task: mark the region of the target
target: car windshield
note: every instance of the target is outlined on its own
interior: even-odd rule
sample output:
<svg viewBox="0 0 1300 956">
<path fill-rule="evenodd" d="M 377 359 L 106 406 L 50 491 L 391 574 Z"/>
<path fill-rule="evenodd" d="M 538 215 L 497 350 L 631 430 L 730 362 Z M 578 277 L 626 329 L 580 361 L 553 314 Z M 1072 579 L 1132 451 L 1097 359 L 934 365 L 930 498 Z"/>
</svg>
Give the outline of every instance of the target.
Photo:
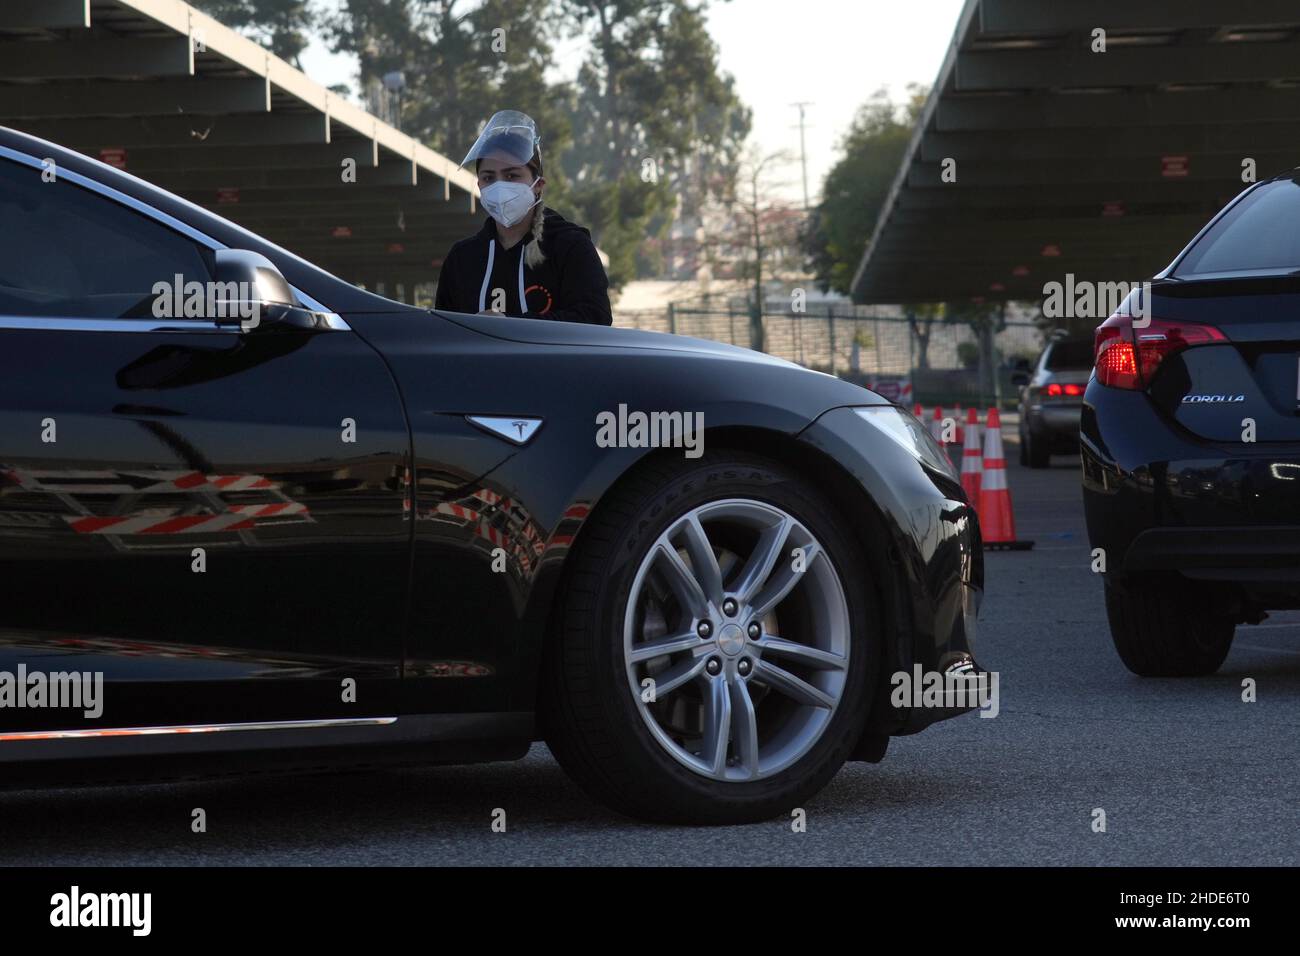
<svg viewBox="0 0 1300 956">
<path fill-rule="evenodd" d="M 1294 180 L 1282 180 L 1263 184 L 1241 199 L 1198 241 L 1175 271 L 1175 277 L 1184 278 L 1229 275 L 1289 273 L 1300 269 L 1300 185 Z"/>
<path fill-rule="evenodd" d="M 1049 348 L 1045 365 L 1047 370 L 1055 371 L 1071 369 L 1090 369 L 1093 363 L 1092 344 L 1089 340 L 1069 340 L 1055 343 Z"/>
</svg>

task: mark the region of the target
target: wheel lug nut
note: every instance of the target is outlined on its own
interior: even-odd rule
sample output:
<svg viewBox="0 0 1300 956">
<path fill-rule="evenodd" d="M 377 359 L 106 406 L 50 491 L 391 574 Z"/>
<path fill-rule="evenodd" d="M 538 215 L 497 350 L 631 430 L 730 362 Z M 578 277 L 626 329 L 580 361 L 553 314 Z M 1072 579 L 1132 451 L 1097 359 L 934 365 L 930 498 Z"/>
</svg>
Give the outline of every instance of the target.
<svg viewBox="0 0 1300 956">
<path fill-rule="evenodd" d="M 749 639 L 754 640 L 758 640 L 762 633 L 760 625 L 756 622 L 752 622 L 748 625 L 747 632 Z"/>
<path fill-rule="evenodd" d="M 733 599 L 729 598 L 723 601 L 722 609 L 727 616 L 733 616 L 736 614 L 738 607 L 737 602 Z"/>
<path fill-rule="evenodd" d="M 710 621 L 701 621 L 697 626 L 697 633 L 700 638 L 705 639 L 709 638 L 712 633 L 712 627 Z"/>
<path fill-rule="evenodd" d="M 717 657 L 708 659 L 706 666 L 706 671 L 711 675 L 717 675 L 720 671 L 722 666 L 720 661 Z"/>
<path fill-rule="evenodd" d="M 750 661 L 747 659 L 742 659 L 737 666 L 738 673 L 742 676 L 746 676 L 750 673 L 751 667 Z"/>
</svg>

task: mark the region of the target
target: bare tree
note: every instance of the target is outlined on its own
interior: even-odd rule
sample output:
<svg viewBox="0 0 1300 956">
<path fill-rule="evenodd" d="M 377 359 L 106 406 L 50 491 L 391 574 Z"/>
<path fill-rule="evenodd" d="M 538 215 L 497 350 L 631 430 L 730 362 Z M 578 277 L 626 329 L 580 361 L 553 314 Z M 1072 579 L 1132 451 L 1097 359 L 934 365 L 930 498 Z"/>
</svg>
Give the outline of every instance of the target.
<svg viewBox="0 0 1300 956">
<path fill-rule="evenodd" d="M 782 197 L 781 190 L 789 184 L 781 177 L 782 169 L 793 161 L 786 152 L 763 153 L 752 145 L 743 154 L 737 170 L 722 192 L 719 214 L 712 216 L 712 225 L 702 230 L 708 257 L 736 277 L 744 279 L 750 288 L 750 340 L 752 349 L 762 350 L 765 344 L 762 317 L 765 285 L 768 281 L 802 273 L 803 254 L 800 243 L 804 215 L 799 205 Z"/>
</svg>

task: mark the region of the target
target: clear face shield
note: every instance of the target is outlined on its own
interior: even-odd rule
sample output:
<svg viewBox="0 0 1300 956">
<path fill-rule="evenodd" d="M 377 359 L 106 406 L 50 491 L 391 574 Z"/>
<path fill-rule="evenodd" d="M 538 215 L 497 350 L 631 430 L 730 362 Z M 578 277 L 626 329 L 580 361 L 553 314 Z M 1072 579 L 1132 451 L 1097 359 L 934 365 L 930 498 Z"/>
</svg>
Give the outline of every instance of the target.
<svg viewBox="0 0 1300 956">
<path fill-rule="evenodd" d="M 484 127 L 478 138 L 462 161 L 461 166 L 466 166 L 475 161 L 483 159 L 494 159 L 514 165 L 526 166 L 532 158 L 540 142 L 535 122 L 524 113 L 513 110 L 503 110 L 494 114 Z"/>
</svg>

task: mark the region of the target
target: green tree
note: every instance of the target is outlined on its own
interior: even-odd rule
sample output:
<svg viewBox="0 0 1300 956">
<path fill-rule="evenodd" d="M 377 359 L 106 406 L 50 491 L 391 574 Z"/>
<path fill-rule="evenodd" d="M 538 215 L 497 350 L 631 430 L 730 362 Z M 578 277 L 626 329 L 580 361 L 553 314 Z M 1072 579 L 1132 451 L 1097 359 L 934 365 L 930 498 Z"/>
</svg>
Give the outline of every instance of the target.
<svg viewBox="0 0 1300 956">
<path fill-rule="evenodd" d="M 853 277 L 896 176 L 927 94 L 924 89 L 914 84 L 908 86 L 908 100 L 902 104 L 893 102 L 885 89 L 879 90 L 859 109 L 839 148 L 842 154 L 824 180 L 821 203 L 815 208 L 806 243 L 814 273 L 824 291 L 831 289 L 848 295 Z"/>
<path fill-rule="evenodd" d="M 1000 382 L 996 365 L 996 351 L 993 337 L 1007 327 L 1005 303 L 980 299 L 963 300 L 944 304 L 944 321 L 950 324 L 966 324 L 975 333 L 978 352 L 978 381 L 982 399 L 998 402 L 1001 396 Z"/>
<path fill-rule="evenodd" d="M 300 55 L 308 45 L 318 17 L 313 0 L 190 0 L 191 5 L 224 24 L 249 36 L 295 67 L 301 68 Z"/>
<path fill-rule="evenodd" d="M 528 8 L 528 19 L 520 18 L 519 5 L 508 0 L 347 0 L 326 22 L 331 48 L 356 56 L 361 91 L 373 90 L 387 73 L 401 72 L 407 84 L 402 96 L 402 130 L 455 160 L 464 155 L 487 119 L 499 109 L 519 109 L 535 119 L 541 134 L 547 181 L 559 187 L 559 169 L 552 170 L 552 162 L 568 141 L 567 101 L 571 93 L 565 86 L 546 83 L 546 67 L 554 55 L 548 23 L 554 16 L 554 0 L 535 0 Z"/>
<path fill-rule="evenodd" d="M 452 158 L 459 159 L 477 137 L 483 123 L 497 110 L 511 108 L 526 112 L 538 122 L 551 203 L 562 195 L 564 176 L 556 160 L 569 141 L 566 105 L 572 94 L 565 85 L 548 83 L 544 73 L 554 54 L 549 31 L 536 25 L 553 17 L 553 0 L 536 0 L 527 8 L 528 18 L 521 18 L 518 4 L 500 0 L 343 0 L 337 12 L 327 19 L 327 34 L 334 51 L 354 54 L 358 63 L 358 80 L 362 91 L 374 90 L 388 72 L 402 72 L 407 86 L 402 94 L 402 130 Z"/>
<path fill-rule="evenodd" d="M 678 204 L 700 201 L 700 193 L 726 187 L 751 124 L 750 112 L 737 97 L 731 78 L 719 72 L 716 46 L 707 31 L 706 2 L 686 0 L 560 0 L 568 30 L 588 39 L 591 48 L 578 73 L 571 117 L 574 144 L 565 157 L 565 168 L 573 184 L 572 201 L 600 247 L 610 256 L 610 282 L 617 287 L 636 275 L 636 252 L 648 238 L 664 233 Z"/>
<path fill-rule="evenodd" d="M 921 369 L 929 369 L 928 351 L 932 336 L 935 322 L 943 317 L 944 308 L 940 303 L 910 305 L 906 310 L 906 315 L 909 326 L 909 330 L 916 345 L 915 366 Z"/>
</svg>

